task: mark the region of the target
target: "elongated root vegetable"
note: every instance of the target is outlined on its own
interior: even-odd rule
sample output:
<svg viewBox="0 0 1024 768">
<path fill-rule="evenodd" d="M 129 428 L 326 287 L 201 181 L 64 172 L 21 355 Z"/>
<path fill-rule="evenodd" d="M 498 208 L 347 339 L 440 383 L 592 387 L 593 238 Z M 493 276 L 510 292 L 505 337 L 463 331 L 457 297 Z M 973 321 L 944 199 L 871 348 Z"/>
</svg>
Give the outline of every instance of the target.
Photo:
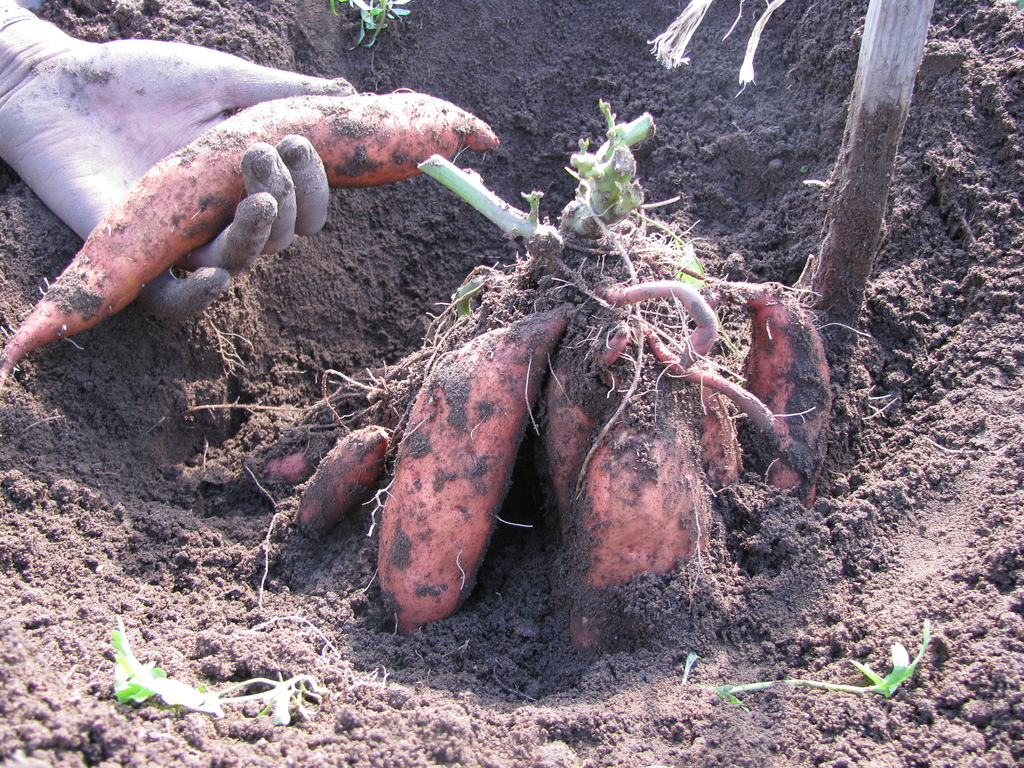
<svg viewBox="0 0 1024 768">
<path fill-rule="evenodd" d="M 303 451 L 292 453 L 275 457 L 268 460 L 263 467 L 262 474 L 265 478 L 292 484 L 300 483 L 306 480 L 313 474 L 313 469 Z"/>
<path fill-rule="evenodd" d="M 470 588 L 494 526 L 498 508 L 503 500 L 529 415 L 548 367 L 548 358 L 567 326 L 566 310 L 552 310 L 483 334 L 439 358 L 413 405 L 397 455 L 395 475 L 383 513 L 379 546 L 379 574 L 384 595 L 394 604 L 398 632 L 407 635 L 425 623 L 449 617 Z"/>
<path fill-rule="evenodd" d="M 376 484 L 383 473 L 389 441 L 388 431 L 381 427 L 371 426 L 353 432 L 341 438 L 321 462 L 304 491 L 300 500 L 297 517 L 300 526 L 311 535 L 323 535 L 336 525 L 341 517 L 370 498 L 374 492 Z"/>
<path fill-rule="evenodd" d="M 785 422 L 789 439 L 780 441 L 774 451 L 774 460 L 768 468 L 767 480 L 778 488 L 794 488 L 808 506 L 814 501 L 818 476 L 825 456 L 827 429 L 831 413 L 830 373 L 820 337 L 807 311 L 795 301 L 785 300 L 763 286 L 747 286 L 747 304 L 751 314 L 751 345 L 744 369 L 748 389 Z"/>
<path fill-rule="evenodd" d="M 742 460 L 737 431 L 724 397 L 717 391 L 707 389 L 702 394 L 702 405 L 704 410 L 700 440 L 703 458 L 702 465 L 710 487 L 716 491 L 733 485 L 738 481 L 741 470 Z"/>
<path fill-rule="evenodd" d="M 402 180 L 419 173 L 417 165 L 434 153 L 451 157 L 462 148 L 482 151 L 497 147 L 498 140 L 486 124 L 450 103 L 414 92 L 383 95 L 365 94 L 347 97 L 307 96 L 266 102 L 249 108 L 201 134 L 196 141 L 156 165 L 140 179 L 127 199 L 109 212 L 89 236 L 79 253 L 17 330 L 0 355 L 0 390 L 20 358 L 42 345 L 80 331 L 123 309 L 144 287 L 196 247 L 204 244 L 226 227 L 245 192 L 240 171 L 241 156 L 257 140 L 276 145 L 285 135 L 300 135 L 309 139 L 325 164 L 331 187 L 367 187 Z"/>
<path fill-rule="evenodd" d="M 698 445 L 687 423 L 696 413 L 686 413 L 677 395 L 659 394 L 656 424 L 639 424 L 628 409 L 614 415 L 615 420 L 607 434 L 600 434 L 604 422 L 593 415 L 594 404 L 607 400 L 596 388 L 590 391 L 579 386 L 581 377 L 573 374 L 572 349 L 561 349 L 547 385 L 542 433 L 543 461 L 558 512 L 562 539 L 568 553 L 567 580 L 571 639 L 575 646 L 594 649 L 611 638 L 614 617 L 609 611 L 608 590 L 627 583 L 642 572 L 665 573 L 693 558 L 709 545 L 710 505 L 699 457 L 705 453 L 705 463 L 721 465 L 723 478 L 733 466 L 738 474 L 738 453 L 708 456 Z M 731 428 L 732 421 L 712 419 L 714 431 L 717 436 Z M 603 362 L 612 363 L 622 350 L 610 345 Z M 708 418 L 724 413 L 723 408 L 705 415 L 704 428 L 709 429 Z"/>
<path fill-rule="evenodd" d="M 830 373 L 821 339 L 808 313 L 795 298 L 785 297 L 778 288 L 747 283 L 725 283 L 718 285 L 725 296 L 741 300 L 751 313 L 751 344 L 745 366 L 746 388 L 742 388 L 721 376 L 702 361 L 717 337 L 717 319 L 704 298 L 691 287 L 671 281 L 663 281 L 606 290 L 606 298 L 620 306 L 653 297 L 677 299 L 684 305 L 697 326 L 679 354 L 669 348 L 654 325 L 642 320 L 645 339 L 657 359 L 666 364 L 669 374 L 700 384 L 705 393 L 704 437 L 705 459 L 712 484 L 733 482 L 740 469 L 735 434 L 707 396 L 716 392 L 732 401 L 773 444 L 765 447 L 763 453 L 774 458 L 767 471 L 767 482 L 781 489 L 796 489 L 806 506 L 812 504 L 816 495 L 816 485 L 825 453 L 825 438 L 831 415 Z"/>
<path fill-rule="evenodd" d="M 574 644 L 588 649 L 609 640 L 607 591 L 644 572 L 667 573 L 676 567 L 678 562 L 694 559 L 708 546 L 711 520 L 710 503 L 698 458 L 699 448 L 682 415 L 667 398 L 659 406 L 659 417 L 655 425 L 638 425 L 624 418 L 616 422 L 606 437 L 599 442 L 587 466 L 580 496 L 570 505 L 569 520 L 562 524 L 573 561 L 584 563 L 581 576 L 574 579 L 569 629 Z"/>
<path fill-rule="evenodd" d="M 582 398 L 572 396 L 569 390 L 574 383 L 568 350 L 563 350 L 559 354 L 552 368 L 552 374 L 546 386 L 541 471 L 548 476 L 563 535 L 569 511 L 576 497 L 579 476 L 596 434 L 596 419 L 577 402 Z"/>
</svg>

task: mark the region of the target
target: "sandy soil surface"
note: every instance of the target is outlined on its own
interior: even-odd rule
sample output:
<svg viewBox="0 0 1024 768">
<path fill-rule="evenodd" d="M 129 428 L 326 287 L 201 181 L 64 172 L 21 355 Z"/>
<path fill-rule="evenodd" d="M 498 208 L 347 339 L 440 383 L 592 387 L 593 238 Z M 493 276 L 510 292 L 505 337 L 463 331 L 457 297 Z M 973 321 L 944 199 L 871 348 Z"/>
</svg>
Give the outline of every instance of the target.
<svg viewBox="0 0 1024 768">
<path fill-rule="evenodd" d="M 406 638 L 395 635 L 375 578 L 377 546 L 368 509 L 347 519 L 321 542 L 294 527 L 297 488 L 261 477 L 267 458 L 299 448 L 318 460 L 341 431 L 315 413 L 326 368 L 361 376 L 418 348 L 430 318 L 476 265 L 512 264 L 517 248 L 428 178 L 334 194 L 327 229 L 262 262 L 201 320 L 157 321 L 134 307 L 75 338 L 32 354 L 0 399 L 0 755 L 7 765 L 646 766 L 1014 766 L 1024 761 L 1024 444 L 1022 248 L 1024 14 L 996 0 L 939 0 L 898 161 L 885 234 L 858 331 L 826 329 L 835 364 L 837 408 L 820 495 L 812 509 L 765 487 L 754 470 L 716 498 L 711 551 L 701 568 L 635 579 L 617 598 L 637 632 L 613 650 L 591 655 L 571 648 L 556 587 L 559 541 L 534 482 L 518 481 L 501 517 L 534 527 L 499 527 L 470 598 L 453 617 Z M 736 279 L 793 283 L 819 242 L 825 192 L 805 179 L 828 179 L 841 139 L 866 4 L 787 2 L 761 39 L 756 85 L 738 94 L 737 71 L 757 11 L 748 3 L 733 35 L 721 43 L 738 7 L 718 0 L 694 41 L 690 65 L 669 71 L 652 59 L 647 41 L 671 23 L 682 2 L 412 0 L 409 19 L 384 33 L 375 49 L 350 49 L 358 30 L 352 15 L 332 16 L 327 0 L 47 0 L 41 15 L 84 39 L 144 38 L 185 41 L 228 51 L 263 64 L 352 81 L 363 92 L 414 89 L 447 99 L 487 120 L 504 140 L 497 152 L 463 157 L 508 201 L 538 188 L 551 215 L 571 197 L 574 184 L 563 169 L 580 138 L 601 136 L 600 98 L 627 119 L 650 110 L 660 131 L 638 160 L 649 200 L 681 198 L 660 214 L 695 240 L 709 270 Z M 138 654 L 183 680 L 215 687 L 248 677 L 312 673 L 326 691 L 308 719 L 287 728 L 238 708 L 220 719 L 154 705 L 120 706 L 113 697 L 110 635 L 121 615 Z M 81 245 L 7 166 L 0 165 L 0 322 L 13 326 Z M 731 705 L 701 686 L 795 678 L 860 683 L 854 660 L 888 671 L 891 643 L 915 648 L 928 618 L 935 638 L 917 674 L 889 700 L 777 686 Z M 689 652 L 702 657 L 684 681 Z"/>
</svg>

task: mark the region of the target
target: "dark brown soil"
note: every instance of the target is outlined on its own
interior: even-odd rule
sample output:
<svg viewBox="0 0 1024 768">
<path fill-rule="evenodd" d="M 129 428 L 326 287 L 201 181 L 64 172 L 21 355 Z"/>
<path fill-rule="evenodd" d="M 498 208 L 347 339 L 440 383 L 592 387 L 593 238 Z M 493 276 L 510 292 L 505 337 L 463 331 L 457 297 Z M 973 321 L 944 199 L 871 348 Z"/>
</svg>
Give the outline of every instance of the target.
<svg viewBox="0 0 1024 768">
<path fill-rule="evenodd" d="M 638 578 L 616 596 L 638 632 L 629 646 L 593 657 L 570 648 L 555 587 L 559 550 L 535 481 L 524 466 L 501 518 L 535 527 L 500 527 L 469 601 L 450 619 L 405 639 L 391 634 L 374 577 L 376 549 L 368 510 L 345 521 L 323 541 L 310 540 L 293 525 L 297 491 L 259 477 L 265 459 L 300 446 L 316 457 L 330 446 L 333 432 L 304 427 L 300 416 L 318 401 L 325 368 L 357 375 L 418 349 L 430 317 L 475 266 L 511 263 L 516 250 L 487 223 L 428 179 L 334 195 L 328 229 L 263 262 L 201 321 L 157 321 L 133 307 L 80 336 L 33 353 L 0 401 L 0 753 L 7 765 L 735 766 L 1012 766 L 1024 761 L 1024 433 L 1023 162 L 1024 14 L 996 0 L 939 0 L 898 161 L 887 227 L 859 329 L 827 328 L 839 395 L 826 475 L 813 509 L 763 487 L 753 466 L 738 487 L 718 495 L 711 556 L 701 569 Z M 487 120 L 504 140 L 496 153 L 466 158 L 506 200 L 541 188 L 546 213 L 560 211 L 574 185 L 563 169 L 579 138 L 601 136 L 600 98 L 626 119 L 650 110 L 660 133 L 638 160 L 649 200 L 682 198 L 661 213 L 694 236 L 709 269 L 732 279 L 793 283 L 820 239 L 824 192 L 804 179 L 827 179 L 839 148 L 866 4 L 790 2 L 775 14 L 760 43 L 757 84 L 737 95 L 737 69 L 757 8 L 747 3 L 738 30 L 723 43 L 737 6 L 717 2 L 693 44 L 691 65 L 668 71 L 652 60 L 647 41 L 671 23 L 682 2 L 414 0 L 407 22 L 386 31 L 374 49 L 348 50 L 358 31 L 350 15 L 332 16 L 326 0 L 47 1 L 42 14 L 82 38 L 167 38 L 215 47 L 268 65 L 349 79 L 364 91 L 418 90 L 450 100 Z M 285 729 L 236 709 L 223 718 L 114 703 L 109 636 L 120 614 L 142 659 L 157 660 L 175 677 L 215 687 L 254 675 L 313 673 L 328 692 L 309 720 Z M 4 165 L 0 167 L 0 321 L 12 326 L 81 245 Z M 779 687 L 746 696 L 741 709 L 698 686 L 796 677 L 858 683 L 854 659 L 888 671 L 890 644 L 916 646 L 924 619 L 933 621 L 935 640 L 918 673 L 891 700 Z M 684 661 L 691 650 L 703 657 L 684 683 Z"/>
</svg>

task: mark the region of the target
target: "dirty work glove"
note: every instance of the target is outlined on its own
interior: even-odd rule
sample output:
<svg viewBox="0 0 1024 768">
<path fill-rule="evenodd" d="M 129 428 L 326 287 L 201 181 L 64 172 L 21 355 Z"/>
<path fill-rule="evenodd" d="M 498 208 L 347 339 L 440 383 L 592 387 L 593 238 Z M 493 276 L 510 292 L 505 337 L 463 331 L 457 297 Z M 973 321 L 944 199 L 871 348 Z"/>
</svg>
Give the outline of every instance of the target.
<svg viewBox="0 0 1024 768">
<path fill-rule="evenodd" d="M 350 95 L 355 91 L 347 81 L 315 78 L 255 65 L 233 56 L 197 46 L 156 41 L 126 40 L 99 44 L 77 41 L 9 0 L 0 0 L 0 154 L 45 204 L 83 239 L 149 168 L 238 110 L 268 100 L 306 94 Z M 280 251 L 297 234 L 309 234 L 322 226 L 326 218 L 326 174 L 308 143 L 290 138 L 274 149 L 257 144 L 246 164 L 247 188 L 255 199 L 242 201 L 233 224 L 212 243 L 190 256 L 184 267 L 196 269 L 183 281 L 168 275 L 147 286 L 143 302 L 162 314 L 182 315 L 199 314 L 229 285 L 231 275 L 244 270 L 258 253 Z"/>
</svg>

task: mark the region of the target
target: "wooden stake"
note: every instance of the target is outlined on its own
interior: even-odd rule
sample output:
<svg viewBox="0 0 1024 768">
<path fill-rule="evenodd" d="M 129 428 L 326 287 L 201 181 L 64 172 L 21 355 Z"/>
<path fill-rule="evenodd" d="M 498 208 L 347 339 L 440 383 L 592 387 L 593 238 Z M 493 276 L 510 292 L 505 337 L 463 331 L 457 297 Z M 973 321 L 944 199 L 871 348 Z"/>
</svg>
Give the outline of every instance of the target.
<svg viewBox="0 0 1024 768">
<path fill-rule="evenodd" d="M 812 285 L 819 297 L 815 307 L 826 312 L 830 321 L 855 326 L 880 238 L 896 153 L 908 111 L 915 80 L 920 65 L 934 0 L 870 0 L 843 144 L 830 183 L 832 194 L 827 210 L 821 250 Z"/>
</svg>

